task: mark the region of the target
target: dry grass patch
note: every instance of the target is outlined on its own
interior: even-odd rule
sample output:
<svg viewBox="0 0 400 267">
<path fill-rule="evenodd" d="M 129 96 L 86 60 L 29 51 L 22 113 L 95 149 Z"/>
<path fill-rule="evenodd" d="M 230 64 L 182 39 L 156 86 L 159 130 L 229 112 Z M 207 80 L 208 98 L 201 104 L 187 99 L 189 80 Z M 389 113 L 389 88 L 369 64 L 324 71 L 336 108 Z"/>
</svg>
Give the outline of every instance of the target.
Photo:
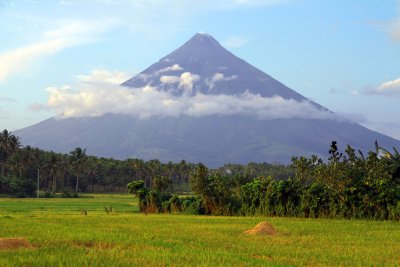
<svg viewBox="0 0 400 267">
<path fill-rule="evenodd" d="M 276 229 L 273 226 L 273 225 L 265 221 L 263 222 L 261 222 L 258 224 L 253 228 L 245 231 L 244 233 L 250 235 L 276 235 L 277 233 Z"/>
<path fill-rule="evenodd" d="M 0 250 L 12 250 L 24 248 L 28 248 L 29 249 L 34 247 L 24 238 L 0 238 Z"/>
<path fill-rule="evenodd" d="M 74 246 L 79 247 L 98 249 L 103 250 L 103 249 L 106 250 L 114 248 L 115 246 L 114 244 L 106 243 L 95 242 L 89 241 L 76 241 L 75 243 L 74 241 Z"/>
</svg>

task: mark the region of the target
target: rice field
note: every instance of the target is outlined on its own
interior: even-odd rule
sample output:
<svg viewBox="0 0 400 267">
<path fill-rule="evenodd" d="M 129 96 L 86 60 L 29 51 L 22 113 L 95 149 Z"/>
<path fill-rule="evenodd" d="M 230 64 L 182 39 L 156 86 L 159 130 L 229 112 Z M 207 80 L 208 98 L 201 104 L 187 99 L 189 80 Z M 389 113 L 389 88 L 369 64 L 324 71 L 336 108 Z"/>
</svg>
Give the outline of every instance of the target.
<svg viewBox="0 0 400 267">
<path fill-rule="evenodd" d="M 30 199 L 0 198 L 0 238 L 20 238 L 29 242 L 30 246 L 25 248 L 0 248 L 0 266 L 235 266 L 366 266 L 400 266 L 400 223 L 383 221 L 311 219 L 289 218 L 189 216 L 190 215 L 150 214 L 146 215 L 138 213 L 135 199 L 131 195 L 98 194 L 75 199 Z M 242 233 L 265 219 L 277 228 L 278 234 L 273 236 L 250 236 Z"/>
</svg>

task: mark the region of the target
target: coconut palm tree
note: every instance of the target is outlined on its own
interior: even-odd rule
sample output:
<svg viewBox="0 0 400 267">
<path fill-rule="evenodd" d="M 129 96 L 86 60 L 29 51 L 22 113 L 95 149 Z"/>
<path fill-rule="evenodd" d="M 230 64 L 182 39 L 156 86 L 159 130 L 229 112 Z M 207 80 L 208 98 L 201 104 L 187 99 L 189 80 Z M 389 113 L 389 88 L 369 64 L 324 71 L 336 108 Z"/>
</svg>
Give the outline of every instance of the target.
<svg viewBox="0 0 400 267">
<path fill-rule="evenodd" d="M 51 152 L 51 153 L 46 164 L 45 163 L 44 169 L 47 173 L 47 174 L 52 181 L 52 194 L 54 195 L 56 191 L 57 185 L 57 180 L 59 180 L 63 178 L 65 174 L 66 170 L 66 163 L 61 156 Z"/>
<path fill-rule="evenodd" d="M 382 158 L 384 161 L 394 180 L 395 179 L 400 179 L 400 154 L 398 150 L 394 147 L 393 148 L 394 153 L 392 153 L 388 150 L 380 146 L 379 146 L 376 141 L 376 145 L 379 152 L 379 148 L 383 153 Z"/>
<path fill-rule="evenodd" d="M 20 146 L 21 146 L 19 137 L 17 137 L 7 130 L 6 129 L 1 132 L 0 133 L 0 156 L 1 172 L 2 176 L 4 176 L 7 163 L 7 162 L 11 156 L 15 153 Z"/>
<path fill-rule="evenodd" d="M 76 194 L 78 192 L 79 184 L 79 179 L 82 177 L 86 167 L 87 160 L 86 149 L 83 149 L 79 147 L 77 147 L 72 151 L 70 152 L 71 160 L 71 164 L 75 173 L 76 179 L 76 186 L 75 190 Z"/>
</svg>

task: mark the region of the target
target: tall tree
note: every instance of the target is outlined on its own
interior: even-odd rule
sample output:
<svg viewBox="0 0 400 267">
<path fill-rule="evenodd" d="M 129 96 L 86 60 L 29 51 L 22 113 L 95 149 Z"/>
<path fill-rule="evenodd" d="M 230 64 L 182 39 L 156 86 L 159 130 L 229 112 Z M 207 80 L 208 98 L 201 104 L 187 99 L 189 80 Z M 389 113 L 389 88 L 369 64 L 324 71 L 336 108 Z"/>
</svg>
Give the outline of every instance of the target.
<svg viewBox="0 0 400 267">
<path fill-rule="evenodd" d="M 63 159 L 62 155 L 57 154 L 53 152 L 51 152 L 46 164 L 44 168 L 47 173 L 47 175 L 51 178 L 52 182 L 52 194 L 54 195 L 56 191 L 57 187 L 57 180 L 61 180 L 64 176 L 66 171 L 66 163 Z"/>
<path fill-rule="evenodd" d="M 79 147 L 74 149 L 74 150 L 70 152 L 71 164 L 76 177 L 76 184 L 75 191 L 77 194 L 79 187 L 79 179 L 82 178 L 86 167 L 87 160 L 86 149 L 83 149 Z"/>
<path fill-rule="evenodd" d="M 17 137 L 7 130 L 5 128 L 0 134 L 0 154 L 1 172 L 2 176 L 4 176 L 7 163 L 9 159 L 17 150 L 21 145 L 19 137 Z"/>
</svg>

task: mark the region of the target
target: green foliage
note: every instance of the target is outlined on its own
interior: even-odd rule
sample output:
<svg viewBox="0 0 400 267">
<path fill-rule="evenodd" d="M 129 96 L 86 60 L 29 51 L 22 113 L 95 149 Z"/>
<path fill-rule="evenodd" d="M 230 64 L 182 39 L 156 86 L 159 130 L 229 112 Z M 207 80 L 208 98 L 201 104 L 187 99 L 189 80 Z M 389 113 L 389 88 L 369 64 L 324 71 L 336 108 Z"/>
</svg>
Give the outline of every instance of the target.
<svg viewBox="0 0 400 267">
<path fill-rule="evenodd" d="M 338 152 L 337 142 L 333 142 L 329 151 L 330 155 L 327 165 L 315 156 L 309 159 L 301 158 L 293 158 L 293 166 L 296 172 L 296 178 L 302 185 L 301 207 L 303 216 L 308 217 L 334 217 L 357 218 L 386 219 L 393 219 L 397 216 L 397 210 L 400 200 L 400 175 L 397 171 L 400 159 L 396 149 L 394 154 L 380 147 L 376 144 L 376 151 L 368 153 L 366 158 L 360 151 L 358 157 L 354 149 L 347 145 L 344 155 Z"/>
<path fill-rule="evenodd" d="M 158 175 L 154 177 L 152 183 L 153 181 L 153 189 L 165 193 L 163 192 L 167 192 L 170 187 L 172 183 L 172 180 L 169 178 L 165 176 Z"/>
<path fill-rule="evenodd" d="M 254 215 L 289 216 L 322 218 L 362 218 L 386 220 L 398 220 L 400 215 L 400 179 L 398 169 L 400 165 L 400 157 L 396 149 L 394 155 L 378 146 L 376 152 L 369 152 L 366 158 L 360 151 L 358 157 L 353 147 L 347 146 L 344 155 L 339 150 L 336 142 L 332 142 L 329 152 L 330 156 L 327 163 L 315 156 L 308 158 L 302 157 L 293 159 L 294 178 L 289 178 L 284 180 L 274 179 L 270 176 L 266 177 L 261 175 L 250 181 L 246 178 L 234 175 L 225 174 L 219 170 L 215 171 L 209 170 L 203 164 L 198 164 L 191 175 L 191 188 L 196 197 L 187 199 L 167 195 L 158 190 L 146 190 L 144 195 L 139 199 L 143 199 L 141 206 L 146 206 L 146 212 L 190 212 L 196 214 L 229 215 Z"/>
<path fill-rule="evenodd" d="M 140 181 L 134 181 L 130 183 L 128 183 L 128 193 L 131 193 L 136 194 L 140 189 L 144 188 L 144 181 L 142 180 L 138 180 Z"/>
<path fill-rule="evenodd" d="M 11 132 L 4 130 L 0 135 L 0 177 L 5 177 L 13 180 L 22 178 L 27 180 L 42 192 L 50 192 L 53 196 L 66 190 L 75 191 L 75 195 L 79 192 L 126 192 L 126 184 L 133 180 L 143 180 L 146 187 L 152 188 L 155 181 L 157 189 L 177 193 L 189 191 L 189 174 L 194 169 L 194 164 L 183 161 L 176 163 L 169 162 L 164 164 L 158 160 L 145 161 L 138 159 L 134 159 L 118 160 L 110 158 L 100 158 L 86 155 L 86 149 L 76 148 L 68 154 L 62 154 L 44 151 L 30 146 L 22 147 L 18 137 L 14 136 Z M 11 190 L 5 189 L 6 193 L 15 195 L 24 193 L 17 190 Z M 11 184 L 2 182 L 2 187 L 9 187 Z M 163 178 L 156 183 L 157 177 Z"/>
<path fill-rule="evenodd" d="M 191 187 L 194 193 L 199 195 L 202 200 L 202 204 L 206 214 L 221 215 L 233 215 L 237 213 L 240 208 L 240 202 L 235 193 L 233 179 L 225 175 L 222 175 L 217 172 L 210 172 L 203 164 L 198 164 L 195 171 L 191 176 Z"/>
<path fill-rule="evenodd" d="M 61 192 L 61 197 L 77 197 L 77 192 L 125 192 L 127 183 L 129 192 L 136 194 L 139 200 L 139 209 L 143 212 L 164 212 L 224 215 L 255 215 L 358 218 L 399 220 L 400 210 L 400 155 L 396 148 L 390 151 L 375 144 L 376 149 L 365 155 L 349 146 L 342 152 L 335 141 L 330 145 L 328 162 L 324 162 L 316 156 L 293 158 L 291 166 L 286 166 L 263 163 L 250 163 L 244 166 L 233 164 L 227 164 L 217 170 L 210 170 L 202 164 L 195 165 L 184 161 L 177 163 L 162 163 L 158 160 L 145 161 L 137 159 L 117 160 L 87 156 L 85 149 L 77 148 L 66 155 L 43 151 L 29 146 L 22 148 L 18 137 L 5 130 L 0 133 L 0 194 L 22 197 L 31 196 L 38 192 L 45 192 L 41 196 L 54 197 Z M 196 196 L 184 198 L 171 195 L 179 193 L 191 194 L 189 187 L 189 180 L 192 191 Z"/>
</svg>

